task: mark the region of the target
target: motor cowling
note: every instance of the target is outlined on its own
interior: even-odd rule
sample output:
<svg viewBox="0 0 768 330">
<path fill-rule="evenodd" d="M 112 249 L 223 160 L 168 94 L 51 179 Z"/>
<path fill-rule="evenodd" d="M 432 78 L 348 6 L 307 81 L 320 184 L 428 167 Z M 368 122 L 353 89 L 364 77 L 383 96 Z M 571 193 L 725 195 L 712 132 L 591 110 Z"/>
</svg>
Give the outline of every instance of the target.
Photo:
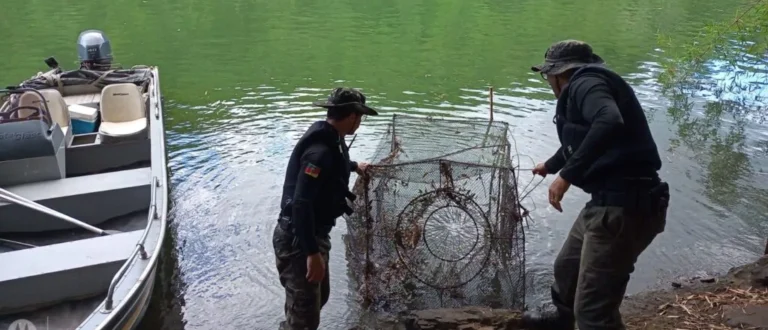
<svg viewBox="0 0 768 330">
<path fill-rule="evenodd" d="M 112 61 L 112 51 L 109 39 L 102 31 L 96 30 L 87 30 L 80 33 L 77 41 L 78 57 L 82 66 L 90 67 L 93 66 L 109 66 Z"/>
</svg>

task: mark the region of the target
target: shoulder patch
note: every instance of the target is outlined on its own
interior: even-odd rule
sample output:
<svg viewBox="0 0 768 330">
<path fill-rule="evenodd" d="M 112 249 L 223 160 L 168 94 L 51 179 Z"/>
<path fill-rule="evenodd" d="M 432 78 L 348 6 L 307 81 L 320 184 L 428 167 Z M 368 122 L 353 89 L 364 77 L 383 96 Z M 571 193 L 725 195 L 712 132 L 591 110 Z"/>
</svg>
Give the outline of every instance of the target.
<svg viewBox="0 0 768 330">
<path fill-rule="evenodd" d="M 311 163 L 308 163 L 304 169 L 304 173 L 314 178 L 316 178 L 319 176 L 320 172 L 321 169 L 315 165 Z"/>
</svg>

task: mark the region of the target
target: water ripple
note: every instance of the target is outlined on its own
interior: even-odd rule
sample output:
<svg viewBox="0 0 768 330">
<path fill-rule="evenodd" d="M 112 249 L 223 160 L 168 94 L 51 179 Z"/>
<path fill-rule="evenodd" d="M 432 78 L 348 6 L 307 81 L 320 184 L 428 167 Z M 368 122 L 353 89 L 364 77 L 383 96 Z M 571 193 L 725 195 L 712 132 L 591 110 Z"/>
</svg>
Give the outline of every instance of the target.
<svg viewBox="0 0 768 330">
<path fill-rule="evenodd" d="M 281 316 L 282 289 L 277 285 L 270 240 L 280 196 L 283 169 L 292 146 L 307 126 L 324 115 L 321 109 L 312 108 L 311 103 L 325 97 L 327 90 L 300 86 L 287 92 L 278 87 L 260 86 L 252 89 L 240 89 L 240 97 L 211 101 L 205 106 L 188 106 L 174 102 L 169 119 L 174 124 L 169 132 L 171 168 L 174 174 L 175 227 L 185 237 L 180 265 L 187 288 L 187 311 L 192 327 L 247 327 L 254 324 L 275 325 Z M 637 273 L 629 286 L 632 293 L 678 273 L 701 269 L 703 260 L 707 260 L 707 268 L 719 264 L 721 270 L 750 258 L 752 244 L 760 239 L 734 211 L 691 192 L 703 192 L 701 165 L 680 153 L 664 153 L 665 165 L 662 175 L 671 181 L 673 199 L 667 229 L 640 259 Z M 557 140 L 550 120 L 554 101 L 543 84 L 525 87 L 513 85 L 506 88 L 496 88 L 494 96 L 494 117 L 511 123 L 520 166 L 528 169 L 548 156 Z M 549 177 L 526 200 L 534 220 L 528 235 L 527 247 L 532 289 L 530 302 L 534 305 L 546 299 L 552 261 L 575 213 L 587 197 L 578 191 L 570 192 L 562 215 L 542 203 Z M 383 112 L 398 112 L 431 116 L 487 118 L 489 109 L 487 89 L 463 88 L 449 101 L 425 92 L 403 91 L 404 99 L 388 99 L 386 93 L 372 93 L 368 99 Z M 334 234 L 335 245 L 331 259 L 332 279 L 334 290 L 323 323 L 337 326 L 352 318 L 347 299 L 344 253 L 338 236 L 344 227 L 342 223 Z M 651 62 L 640 63 L 641 73 L 629 76 L 643 104 L 651 108 L 664 109 L 651 74 L 659 66 Z M 377 133 L 385 130 L 386 118 L 373 118 L 361 128 L 352 156 L 365 158 L 365 151 L 375 146 Z M 654 121 L 654 132 L 660 136 L 660 149 L 664 150 L 668 134 L 660 122 Z M 530 173 L 520 171 L 521 186 L 532 187 Z M 242 310 L 260 310 L 258 317 L 238 315 Z M 233 310 L 226 322 L 216 314 L 223 310 Z M 719 221 L 700 221 L 714 216 Z"/>
<path fill-rule="evenodd" d="M 550 176 L 534 189 L 530 168 L 551 156 L 559 141 L 552 123 L 554 102 L 550 87 L 528 68 L 541 60 L 545 48 L 555 40 L 573 37 L 587 39 L 614 70 L 626 76 L 646 109 L 665 164 L 660 174 L 671 183 L 673 200 L 666 229 L 641 257 L 629 286 L 630 294 L 672 277 L 701 270 L 722 271 L 754 256 L 764 243 L 768 200 L 768 134 L 760 118 L 749 117 L 740 144 L 714 143 L 695 134 L 714 131 L 723 136 L 737 122 L 733 117 L 710 122 L 718 127 L 699 127 L 704 102 L 713 95 L 702 94 L 688 117 L 675 115 L 654 79 L 666 54 L 656 46 L 656 32 L 661 29 L 682 37 L 696 32 L 706 19 L 725 19 L 741 0 L 656 2 L 607 1 L 576 3 L 557 0 L 527 1 L 369 1 L 365 2 L 232 0 L 223 2 L 190 0 L 144 1 L 140 7 L 128 0 L 105 3 L 86 0 L 59 6 L 30 6 L 28 2 L 4 2 L 0 27 L 7 31 L 6 44 L 20 46 L 0 48 L 2 80 L 11 85 L 39 70 L 39 59 L 54 53 L 61 63 L 74 63 L 73 40 L 83 26 L 98 26 L 109 34 L 119 63 L 153 64 L 161 67 L 172 187 L 171 240 L 167 259 L 172 263 L 157 286 L 172 291 L 155 299 L 148 315 L 162 315 L 159 320 L 146 317 L 143 329 L 274 329 L 282 316 L 282 289 L 278 283 L 270 241 L 279 202 L 284 170 L 292 147 L 307 126 L 325 115 L 311 103 L 325 99 L 331 88 L 342 85 L 361 88 L 383 116 L 367 119 L 350 152 L 355 159 L 369 161 L 391 113 L 460 118 L 489 118 L 489 86 L 494 88 L 494 118 L 510 123 L 520 170 L 519 183 L 532 189 L 524 204 L 533 214 L 526 241 L 531 305 L 547 300 L 553 260 L 576 215 L 588 196 L 573 188 L 567 194 L 562 214 L 545 204 Z M 342 220 L 332 235 L 331 269 L 332 295 L 323 313 L 321 328 L 339 329 L 356 318 L 347 277 L 341 234 L 346 228 Z M 31 28 L 28 17 L 58 17 L 56 29 Z M 716 79 L 732 75 L 715 61 Z M 560 18 L 563 11 L 580 18 L 580 25 Z M 29 44 L 30 40 L 42 40 L 43 49 Z M 429 132 L 429 126 L 412 128 Z"/>
</svg>

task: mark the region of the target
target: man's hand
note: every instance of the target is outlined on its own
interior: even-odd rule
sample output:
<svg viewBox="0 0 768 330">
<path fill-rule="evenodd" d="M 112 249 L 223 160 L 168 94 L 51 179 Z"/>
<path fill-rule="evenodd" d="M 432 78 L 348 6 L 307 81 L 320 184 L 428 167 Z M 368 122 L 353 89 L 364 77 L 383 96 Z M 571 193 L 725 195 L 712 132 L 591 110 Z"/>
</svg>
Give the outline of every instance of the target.
<svg viewBox="0 0 768 330">
<path fill-rule="evenodd" d="M 538 163 L 532 171 L 534 175 L 539 175 L 543 177 L 547 177 L 545 176 L 549 173 L 548 172 L 544 163 Z"/>
<path fill-rule="evenodd" d="M 318 283 L 324 279 L 325 273 L 325 263 L 323 258 L 320 253 L 316 253 L 308 256 L 306 260 L 307 266 L 307 272 L 306 277 L 309 282 Z"/>
<path fill-rule="evenodd" d="M 363 176 L 365 173 L 365 171 L 369 165 L 368 163 L 360 162 L 359 162 L 356 170 L 355 171 L 358 175 Z"/>
<path fill-rule="evenodd" d="M 569 188 L 571 184 L 561 177 L 559 175 L 552 183 L 549 188 L 549 201 L 552 206 L 561 213 L 562 209 L 560 203 L 564 195 Z"/>
</svg>

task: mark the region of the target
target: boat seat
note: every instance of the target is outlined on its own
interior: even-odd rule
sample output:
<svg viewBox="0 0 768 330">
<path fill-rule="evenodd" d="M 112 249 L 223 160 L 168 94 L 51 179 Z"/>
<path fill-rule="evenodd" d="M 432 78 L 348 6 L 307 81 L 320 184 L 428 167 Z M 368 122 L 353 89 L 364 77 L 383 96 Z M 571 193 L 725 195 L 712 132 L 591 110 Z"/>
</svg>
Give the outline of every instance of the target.
<svg viewBox="0 0 768 330">
<path fill-rule="evenodd" d="M 41 101 L 40 97 L 37 93 L 33 92 L 24 92 L 20 97 L 18 107 L 31 107 L 45 110 L 41 105 Z M 27 118 L 35 114 L 35 110 L 26 109 L 22 109 L 11 116 L 18 118 Z"/>
<path fill-rule="evenodd" d="M 5 315 L 70 300 L 93 296 L 106 292 L 113 277 L 130 255 L 143 233 L 143 229 L 127 232 L 9 252 L 0 254 L 0 264 L 5 266 L 0 268 L 0 303 L 0 315 Z"/>
<path fill-rule="evenodd" d="M 101 117 L 101 122 L 99 130 L 99 134 L 103 137 L 112 138 L 122 138 L 133 137 L 145 132 L 147 127 L 147 120 L 145 108 L 142 96 L 135 84 L 126 83 L 124 84 L 116 84 L 105 86 L 102 90 L 100 107 Z"/>
<path fill-rule="evenodd" d="M 59 125 L 66 138 L 67 146 L 71 145 L 72 138 L 71 125 L 71 120 L 68 108 L 60 92 L 55 89 L 44 89 L 39 91 L 45 99 L 53 121 Z"/>
<path fill-rule="evenodd" d="M 66 146 L 70 146 L 72 141 L 71 122 L 68 108 L 61 94 L 55 89 L 43 89 L 38 91 L 44 98 L 47 104 L 47 108 L 53 121 L 59 125 L 65 138 Z M 41 103 L 40 95 L 34 92 L 26 92 L 21 95 L 19 102 L 19 106 L 24 106 L 37 108 L 45 110 Z M 35 111 L 27 109 L 20 109 L 15 115 L 19 118 L 26 118 L 35 114 Z"/>
</svg>

